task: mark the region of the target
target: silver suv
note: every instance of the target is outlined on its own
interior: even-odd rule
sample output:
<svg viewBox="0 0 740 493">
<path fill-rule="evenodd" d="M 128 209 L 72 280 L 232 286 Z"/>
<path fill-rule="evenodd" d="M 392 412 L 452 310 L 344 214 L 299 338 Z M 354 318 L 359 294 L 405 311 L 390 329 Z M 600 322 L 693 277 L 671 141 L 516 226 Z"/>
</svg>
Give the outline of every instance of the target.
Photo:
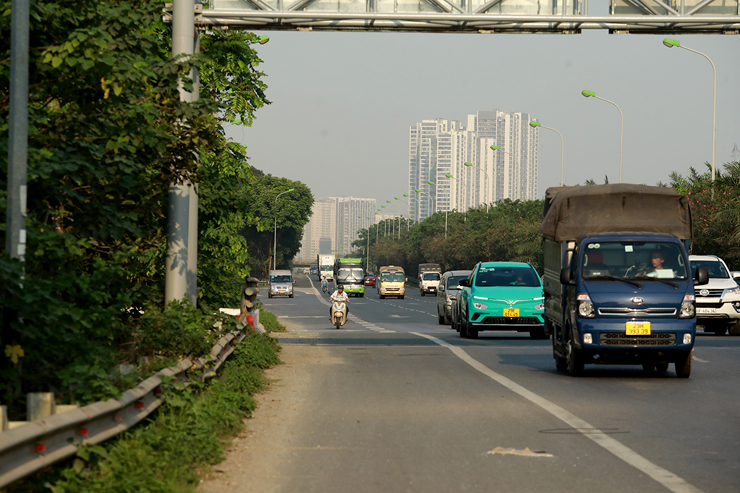
<svg viewBox="0 0 740 493">
<path fill-rule="evenodd" d="M 723 335 L 730 329 L 731 334 L 738 334 L 740 329 L 740 288 L 722 259 L 713 255 L 690 255 L 689 260 L 693 273 L 699 267 L 705 267 L 710 275 L 708 284 L 695 287 L 697 327 L 697 331 L 702 327 L 705 332 L 712 332 L 718 335 Z"/>
</svg>

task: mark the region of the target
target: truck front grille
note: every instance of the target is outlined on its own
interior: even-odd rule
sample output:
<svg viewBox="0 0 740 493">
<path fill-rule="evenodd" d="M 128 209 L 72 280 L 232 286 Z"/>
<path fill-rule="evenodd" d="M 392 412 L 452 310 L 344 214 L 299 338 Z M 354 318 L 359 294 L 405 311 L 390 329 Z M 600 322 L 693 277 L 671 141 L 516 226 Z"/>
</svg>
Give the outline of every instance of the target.
<svg viewBox="0 0 740 493">
<path fill-rule="evenodd" d="M 601 315 L 613 315 L 636 316 L 645 316 L 668 315 L 676 315 L 676 308 L 668 307 L 662 308 L 658 307 L 654 308 L 613 308 L 603 307 L 598 309 L 598 313 Z"/>
<path fill-rule="evenodd" d="M 622 332 L 615 333 L 600 333 L 600 342 L 602 345 L 615 346 L 671 346 L 676 344 L 676 333 L 653 333 L 649 335 L 629 336 Z"/>
<path fill-rule="evenodd" d="M 483 319 L 480 323 L 484 324 L 495 325 L 543 325 L 536 317 L 500 317 L 488 316 Z"/>
</svg>

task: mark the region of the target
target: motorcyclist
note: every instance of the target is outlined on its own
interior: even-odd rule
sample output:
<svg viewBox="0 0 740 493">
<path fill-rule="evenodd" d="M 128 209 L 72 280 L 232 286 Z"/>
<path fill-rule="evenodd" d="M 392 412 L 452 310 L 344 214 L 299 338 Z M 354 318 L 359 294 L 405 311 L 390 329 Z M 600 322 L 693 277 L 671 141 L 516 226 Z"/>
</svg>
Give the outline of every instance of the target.
<svg viewBox="0 0 740 493">
<path fill-rule="evenodd" d="M 336 301 L 345 303 L 345 308 L 347 316 L 349 312 L 348 306 L 349 297 L 344 291 L 343 286 L 339 285 L 336 290 L 330 297 L 330 301 L 332 302 Z M 329 308 L 330 320 L 332 315 L 332 304 Z"/>
<path fill-rule="evenodd" d="M 325 293 L 328 287 L 327 280 L 325 275 L 322 275 L 321 278 L 322 285 L 322 289 Z"/>
</svg>

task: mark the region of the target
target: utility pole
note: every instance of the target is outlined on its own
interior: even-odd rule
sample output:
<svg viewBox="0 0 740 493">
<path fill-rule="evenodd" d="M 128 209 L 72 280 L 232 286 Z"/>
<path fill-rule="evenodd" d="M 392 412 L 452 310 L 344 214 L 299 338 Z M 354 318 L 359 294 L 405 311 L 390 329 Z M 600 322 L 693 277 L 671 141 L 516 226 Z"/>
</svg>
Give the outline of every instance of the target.
<svg viewBox="0 0 740 493">
<path fill-rule="evenodd" d="M 25 260 L 26 246 L 27 173 L 28 123 L 29 40 L 30 18 L 29 0 L 11 0 L 11 43 L 10 76 L 9 128 L 7 186 L 6 233 L 5 252 L 12 258 Z"/>
<path fill-rule="evenodd" d="M 168 190 L 167 247 L 165 282 L 165 303 L 187 297 L 194 306 L 197 301 L 197 227 L 198 201 L 194 184 L 170 182 Z M 173 58 L 179 55 L 193 55 L 199 46 L 198 36 L 195 29 L 195 0 L 173 0 L 172 27 L 172 54 Z M 181 102 L 192 102 L 198 99 L 197 83 L 192 94 L 187 92 L 182 81 L 179 89 Z M 190 73 L 195 83 L 198 79 L 196 73 Z"/>
</svg>

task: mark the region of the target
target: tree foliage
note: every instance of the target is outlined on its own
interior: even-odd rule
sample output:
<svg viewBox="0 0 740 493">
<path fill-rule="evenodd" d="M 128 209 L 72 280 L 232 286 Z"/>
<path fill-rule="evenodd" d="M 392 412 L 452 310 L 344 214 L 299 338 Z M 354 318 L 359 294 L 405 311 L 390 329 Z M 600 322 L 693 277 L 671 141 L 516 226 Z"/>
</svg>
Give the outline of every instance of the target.
<svg viewBox="0 0 740 493">
<path fill-rule="evenodd" d="M 42 0 L 31 4 L 27 227 L 27 253 L 24 265 L 5 256 L 0 259 L 0 306 L 3 321 L 0 344 L 0 400 L 12 406 L 28 391 L 65 391 L 69 384 L 63 377 L 82 364 L 108 371 L 118 360 L 120 352 L 134 342 L 138 321 L 135 308 L 163 302 L 164 261 L 168 183 L 187 181 L 198 184 L 201 235 L 199 281 L 201 301 L 221 304 L 238 298 L 238 282 L 247 272 L 247 244 L 237 233 L 249 219 L 248 188 L 251 177 L 244 147 L 225 141 L 222 122 L 236 120 L 251 123 L 255 110 L 267 102 L 252 33 L 202 33 L 203 56 L 171 58 L 169 28 L 161 23 L 162 4 L 138 0 Z M 5 219 L 6 195 L 10 36 L 0 37 L 0 220 Z M 198 102 L 180 102 L 178 84 L 193 89 L 188 74 L 198 67 L 203 83 Z M 10 0 L 0 0 L 2 32 L 10 33 Z"/>
</svg>

